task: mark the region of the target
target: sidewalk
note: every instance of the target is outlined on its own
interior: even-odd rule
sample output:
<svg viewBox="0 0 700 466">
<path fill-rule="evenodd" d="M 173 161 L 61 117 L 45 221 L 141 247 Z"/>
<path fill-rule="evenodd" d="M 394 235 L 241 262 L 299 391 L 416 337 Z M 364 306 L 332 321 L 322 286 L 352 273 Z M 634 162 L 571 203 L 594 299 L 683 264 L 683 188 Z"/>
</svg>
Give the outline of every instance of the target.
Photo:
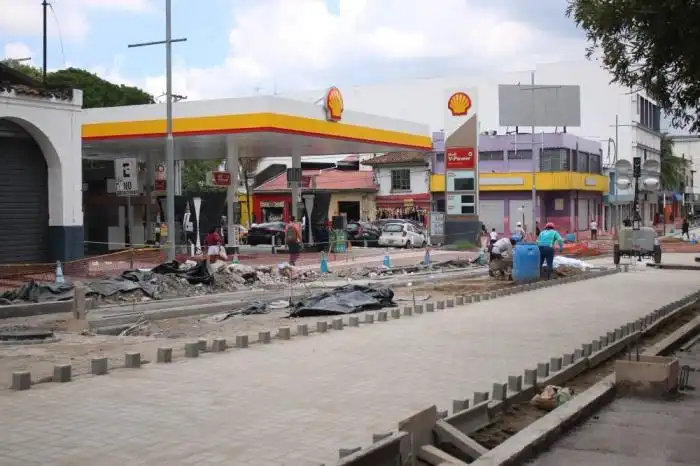
<svg viewBox="0 0 700 466">
<path fill-rule="evenodd" d="M 306 466 L 336 463 L 338 449 L 369 444 L 372 434 L 396 429 L 396 422 L 434 403 L 443 409 L 476 391 L 489 390 L 492 384 L 556 354 L 567 352 L 621 324 L 648 313 L 675 298 L 697 290 L 697 279 L 693 274 L 654 270 L 621 274 L 539 290 L 444 311 L 305 337 L 219 354 L 205 354 L 197 359 L 165 364 L 150 364 L 141 369 L 114 371 L 108 375 L 62 384 L 39 384 L 27 392 L 0 391 L 1 437 L 0 465 L 63 465 L 80 466 L 167 465 Z"/>
</svg>

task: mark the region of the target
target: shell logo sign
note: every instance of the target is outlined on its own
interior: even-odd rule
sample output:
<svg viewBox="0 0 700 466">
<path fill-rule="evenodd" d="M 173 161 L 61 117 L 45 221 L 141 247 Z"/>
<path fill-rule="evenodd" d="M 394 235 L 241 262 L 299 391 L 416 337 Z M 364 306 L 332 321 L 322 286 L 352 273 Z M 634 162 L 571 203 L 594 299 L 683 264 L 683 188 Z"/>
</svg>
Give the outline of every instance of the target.
<svg viewBox="0 0 700 466">
<path fill-rule="evenodd" d="M 337 87 L 330 87 L 326 94 L 325 101 L 325 107 L 327 120 L 337 122 L 341 120 L 344 109 L 344 105 L 342 93 L 340 91 Z"/>
<path fill-rule="evenodd" d="M 472 105 L 471 99 L 466 93 L 462 92 L 457 92 L 452 95 L 448 100 L 448 108 L 451 112 L 453 116 L 465 116 L 468 112 Z"/>
</svg>

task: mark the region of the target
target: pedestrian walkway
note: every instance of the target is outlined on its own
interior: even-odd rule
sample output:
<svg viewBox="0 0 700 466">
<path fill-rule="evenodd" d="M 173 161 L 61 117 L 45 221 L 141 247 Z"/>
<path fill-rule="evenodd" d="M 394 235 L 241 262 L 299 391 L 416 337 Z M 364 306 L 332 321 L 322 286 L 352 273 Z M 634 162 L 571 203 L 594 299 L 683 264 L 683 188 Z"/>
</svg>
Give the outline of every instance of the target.
<svg viewBox="0 0 700 466">
<path fill-rule="evenodd" d="M 620 325 L 648 313 L 674 299 L 698 290 L 697 276 L 685 272 L 654 270 L 621 274 L 553 287 L 429 314 L 281 342 L 163 365 L 153 365 L 64 384 L 41 384 L 26 392 L 0 391 L 1 437 L 0 465 L 100 465 L 191 465 L 285 466 L 335 464 L 338 448 L 368 445 L 372 433 L 395 430 L 397 421 L 434 403 L 446 409 L 453 399 L 469 398 L 474 390 L 488 390 L 493 382 L 500 381 L 556 354 L 570 351 Z"/>
</svg>

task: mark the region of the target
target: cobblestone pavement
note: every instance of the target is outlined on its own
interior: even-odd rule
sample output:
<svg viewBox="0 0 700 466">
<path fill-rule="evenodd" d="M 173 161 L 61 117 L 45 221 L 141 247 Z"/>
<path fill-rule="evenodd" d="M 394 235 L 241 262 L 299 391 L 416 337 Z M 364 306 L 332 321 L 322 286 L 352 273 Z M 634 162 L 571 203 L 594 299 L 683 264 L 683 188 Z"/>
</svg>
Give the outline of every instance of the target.
<svg viewBox="0 0 700 466">
<path fill-rule="evenodd" d="M 0 391 L 1 437 L 0 465 L 188 465 L 285 466 L 335 464 L 338 448 L 368 445 L 372 433 L 395 429 L 397 421 L 434 403 L 443 409 L 451 405 L 451 399 L 470 397 L 474 390 L 488 390 L 493 383 L 582 344 L 621 324 L 645 314 L 675 298 L 697 291 L 697 276 L 688 272 L 656 270 L 616 275 L 564 285 L 429 314 L 281 342 L 164 365 L 149 365 L 141 369 L 123 370 L 62 385 L 39 384 L 27 392 Z"/>
</svg>

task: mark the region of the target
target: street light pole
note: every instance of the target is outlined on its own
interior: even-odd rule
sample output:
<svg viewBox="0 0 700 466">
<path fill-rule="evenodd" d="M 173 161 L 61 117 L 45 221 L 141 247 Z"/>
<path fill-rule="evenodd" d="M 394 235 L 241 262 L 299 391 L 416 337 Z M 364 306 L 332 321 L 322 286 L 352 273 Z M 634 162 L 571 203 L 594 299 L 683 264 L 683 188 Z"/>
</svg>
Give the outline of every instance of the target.
<svg viewBox="0 0 700 466">
<path fill-rule="evenodd" d="M 43 56 L 42 77 L 42 81 L 44 85 L 46 85 L 47 71 L 47 18 L 48 0 L 42 1 L 43 15 L 42 43 L 43 45 Z"/>
<path fill-rule="evenodd" d="M 166 139 L 165 143 L 166 163 L 166 210 L 168 230 L 167 243 L 167 254 L 168 260 L 175 260 L 175 201 L 174 197 L 175 187 L 175 152 L 173 132 L 173 110 L 172 106 L 173 102 L 172 85 L 172 44 L 176 42 L 185 42 L 187 38 L 172 39 L 172 17 L 171 0 L 165 0 L 165 15 L 166 29 L 165 33 L 166 37 L 164 41 L 157 41 L 127 45 L 131 48 L 144 47 L 156 45 L 165 45 L 166 53 Z"/>
</svg>

